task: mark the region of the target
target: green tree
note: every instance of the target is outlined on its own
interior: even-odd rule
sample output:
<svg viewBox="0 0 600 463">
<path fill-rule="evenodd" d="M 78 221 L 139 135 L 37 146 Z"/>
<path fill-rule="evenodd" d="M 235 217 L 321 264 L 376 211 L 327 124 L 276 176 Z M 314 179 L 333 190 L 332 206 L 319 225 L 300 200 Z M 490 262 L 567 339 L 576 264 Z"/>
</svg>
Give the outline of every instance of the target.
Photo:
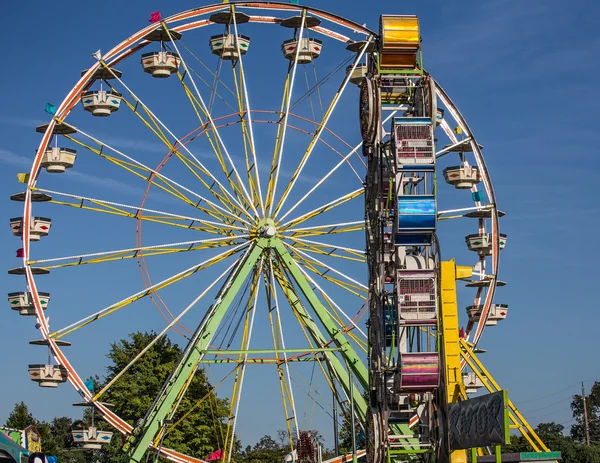
<svg viewBox="0 0 600 463">
<path fill-rule="evenodd" d="M 592 387 L 590 393 L 586 397 L 586 402 L 591 443 L 600 444 L 600 381 L 596 381 Z M 576 422 L 571 429 L 571 437 L 575 440 L 582 443 L 586 443 L 586 437 L 584 411 L 583 401 L 581 395 L 574 395 L 571 405 L 573 416 Z"/>
<path fill-rule="evenodd" d="M 279 444 L 269 435 L 265 435 L 251 448 L 250 446 L 246 447 L 246 451 L 241 454 L 238 459 L 244 463 L 281 463 L 285 455 L 289 453 L 289 449 Z"/>
<path fill-rule="evenodd" d="M 204 370 L 197 370 L 173 418 L 174 425 L 168 428 L 161 444 L 198 458 L 204 458 L 224 445 L 222 437 L 226 435 L 225 420 L 229 413 L 228 401 L 217 397 L 207 379 Z M 138 420 L 144 417 L 168 376 L 174 369 L 182 354 L 180 347 L 164 337 L 147 351 L 102 397 L 103 401 L 113 404 L 112 410 L 134 427 Z M 111 362 L 107 369 L 108 373 L 104 381 L 98 381 L 97 388 L 101 388 L 113 378 L 155 337 L 154 333 L 135 332 L 126 339 L 113 343 L 107 356 Z M 111 461 L 119 461 L 122 456 L 121 447 L 121 436 L 116 432 L 107 451 L 107 458 Z"/>
<path fill-rule="evenodd" d="M 23 430 L 28 426 L 36 424 L 36 421 L 33 416 L 29 411 L 28 406 L 22 401 L 16 404 L 13 410 L 6 421 L 5 425 L 6 427 L 18 430 Z"/>
</svg>

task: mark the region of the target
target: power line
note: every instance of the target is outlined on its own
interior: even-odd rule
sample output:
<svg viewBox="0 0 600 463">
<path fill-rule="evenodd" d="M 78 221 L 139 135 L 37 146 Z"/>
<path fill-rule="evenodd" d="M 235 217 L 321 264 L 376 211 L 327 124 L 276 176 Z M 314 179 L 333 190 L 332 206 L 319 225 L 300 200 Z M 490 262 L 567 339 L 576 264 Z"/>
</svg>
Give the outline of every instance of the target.
<svg viewBox="0 0 600 463">
<path fill-rule="evenodd" d="M 564 402 L 568 400 L 572 400 L 572 396 L 569 396 L 561 400 L 555 401 L 552 403 L 548 405 L 531 410 L 523 410 L 524 413 L 533 413 L 537 411 L 549 408 L 555 406 L 556 404 Z"/>
<path fill-rule="evenodd" d="M 533 416 L 532 418 L 530 415 L 529 419 L 536 419 L 542 417 L 548 416 L 553 414 L 567 410 L 570 410 L 570 406 L 568 406 L 568 407 L 556 410 L 550 411 L 552 412 L 545 413 L 541 415 Z"/>
<path fill-rule="evenodd" d="M 558 391 L 545 396 L 535 398 L 517 402 L 514 402 L 518 405 L 535 401 L 537 401 L 554 396 L 573 388 L 580 385 L 580 380 L 564 389 L 562 389 Z M 588 379 L 583 381 L 584 383 L 591 382 L 595 382 L 595 380 Z"/>
</svg>

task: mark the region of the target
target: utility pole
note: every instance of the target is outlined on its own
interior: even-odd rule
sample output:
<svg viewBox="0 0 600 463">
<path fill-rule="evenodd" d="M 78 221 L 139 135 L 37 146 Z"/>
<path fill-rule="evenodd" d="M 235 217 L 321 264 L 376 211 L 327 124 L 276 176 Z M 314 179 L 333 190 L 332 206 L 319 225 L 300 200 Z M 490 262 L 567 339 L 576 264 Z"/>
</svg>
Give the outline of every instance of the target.
<svg viewBox="0 0 600 463">
<path fill-rule="evenodd" d="M 582 396 L 584 412 L 585 426 L 586 435 L 587 447 L 590 447 L 590 437 L 589 426 L 587 410 L 586 399 L 584 387 L 584 383 L 582 381 Z"/>
</svg>

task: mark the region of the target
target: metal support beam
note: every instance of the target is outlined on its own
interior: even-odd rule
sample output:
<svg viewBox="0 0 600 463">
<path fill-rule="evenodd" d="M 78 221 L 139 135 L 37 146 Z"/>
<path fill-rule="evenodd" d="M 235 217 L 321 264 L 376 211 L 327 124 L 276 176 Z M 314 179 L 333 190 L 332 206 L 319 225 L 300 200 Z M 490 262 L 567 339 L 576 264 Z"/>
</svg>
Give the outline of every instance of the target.
<svg viewBox="0 0 600 463">
<path fill-rule="evenodd" d="M 344 335 L 338 328 L 314 292 L 295 261 L 291 256 L 282 242 L 277 240 L 274 245 L 281 262 L 294 280 L 313 309 L 329 335 L 339 349 L 342 356 L 355 374 L 357 379 L 366 391 L 368 387 L 368 375 L 366 367 L 353 347 Z M 367 404 L 360 392 L 355 387 L 351 394 L 349 373 L 338 357 L 325 353 L 324 357 L 330 368 L 334 371 L 347 395 L 352 396 L 356 407 L 356 411 L 361 420 L 366 423 Z M 310 315 L 296 296 L 296 300 L 290 301 L 294 308 L 302 317 L 313 340 L 321 347 L 325 346 L 328 342 Z"/>
<path fill-rule="evenodd" d="M 258 238 L 252 248 L 243 259 L 237 270 L 222 289 L 213 305 L 207 312 L 187 346 L 180 361 L 163 386 L 162 390 L 144 419 L 142 424 L 138 426 L 125 444 L 124 449 L 127 453 L 127 460 L 138 463 L 143 461 L 143 457 L 152 441 L 161 428 L 163 422 L 171 412 L 174 404 L 182 393 L 189 379 L 193 375 L 204 355 L 203 351 L 207 349 L 219 325 L 223 319 L 230 305 L 239 291 L 243 283 L 250 274 L 265 248 L 269 247 L 269 239 Z"/>
<path fill-rule="evenodd" d="M 210 363 L 235 363 L 234 359 L 227 358 L 217 359 L 205 359 L 205 355 L 245 353 L 261 354 L 283 352 L 284 349 L 256 350 L 217 351 L 208 349 L 216 332 L 231 304 L 265 251 L 274 250 L 284 269 L 298 286 L 326 330 L 328 337 L 324 336 L 315 322 L 303 306 L 294 289 L 282 274 L 278 278 L 279 284 L 291 291 L 290 305 L 299 314 L 318 348 L 294 349 L 285 349 L 287 353 L 301 353 L 310 352 L 323 358 L 332 372 L 334 372 L 348 396 L 353 398 L 357 414 L 362 420 L 366 420 L 367 404 L 357 387 L 351 388 L 348 370 L 342 362 L 335 354 L 337 350 L 350 367 L 363 388 L 368 388 L 368 372 L 360 357 L 343 333 L 337 326 L 312 289 L 309 283 L 279 238 L 268 238 L 260 237 L 255 240 L 251 247 L 218 295 L 215 302 L 204 317 L 185 350 L 180 361 L 163 386 L 162 390 L 143 420 L 132 433 L 124 447 L 127 454 L 126 461 L 138 463 L 142 462 L 145 454 L 173 410 L 174 406 L 185 391 L 199 364 Z M 272 359 L 248 359 L 249 363 L 271 363 Z M 336 347 L 329 347 L 332 340 Z"/>
<path fill-rule="evenodd" d="M 446 392 L 446 400 L 448 404 L 458 402 L 462 395 L 461 393 L 464 389 L 462 378 L 461 355 L 458 314 L 457 293 L 456 289 L 457 269 L 454 260 L 440 262 L 440 312 L 441 342 L 444 370 L 443 372 Z M 451 452 L 450 459 L 451 463 L 467 463 L 467 450 L 456 450 Z"/>
</svg>

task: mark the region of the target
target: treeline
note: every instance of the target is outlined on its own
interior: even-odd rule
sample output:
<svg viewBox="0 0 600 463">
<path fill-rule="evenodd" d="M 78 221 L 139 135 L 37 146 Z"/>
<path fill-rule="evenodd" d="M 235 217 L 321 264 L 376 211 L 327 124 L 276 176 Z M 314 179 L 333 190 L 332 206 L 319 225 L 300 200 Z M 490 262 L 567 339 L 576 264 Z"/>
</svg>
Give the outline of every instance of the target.
<svg viewBox="0 0 600 463">
<path fill-rule="evenodd" d="M 584 414 L 584 403 L 581 395 L 574 395 L 571 402 L 571 409 L 573 414 L 572 425 L 569 435 L 564 434 L 565 429 L 564 425 L 552 422 L 539 424 L 536 428 L 536 432 L 549 449 L 562 452 L 562 462 L 571 463 L 600 463 L 600 382 L 596 381 L 592 387 L 590 393 L 586 398 L 586 403 L 588 415 L 589 447 Z M 511 444 L 502 447 L 504 453 L 528 452 L 533 451 L 532 446 L 524 436 L 511 436 Z"/>
</svg>

